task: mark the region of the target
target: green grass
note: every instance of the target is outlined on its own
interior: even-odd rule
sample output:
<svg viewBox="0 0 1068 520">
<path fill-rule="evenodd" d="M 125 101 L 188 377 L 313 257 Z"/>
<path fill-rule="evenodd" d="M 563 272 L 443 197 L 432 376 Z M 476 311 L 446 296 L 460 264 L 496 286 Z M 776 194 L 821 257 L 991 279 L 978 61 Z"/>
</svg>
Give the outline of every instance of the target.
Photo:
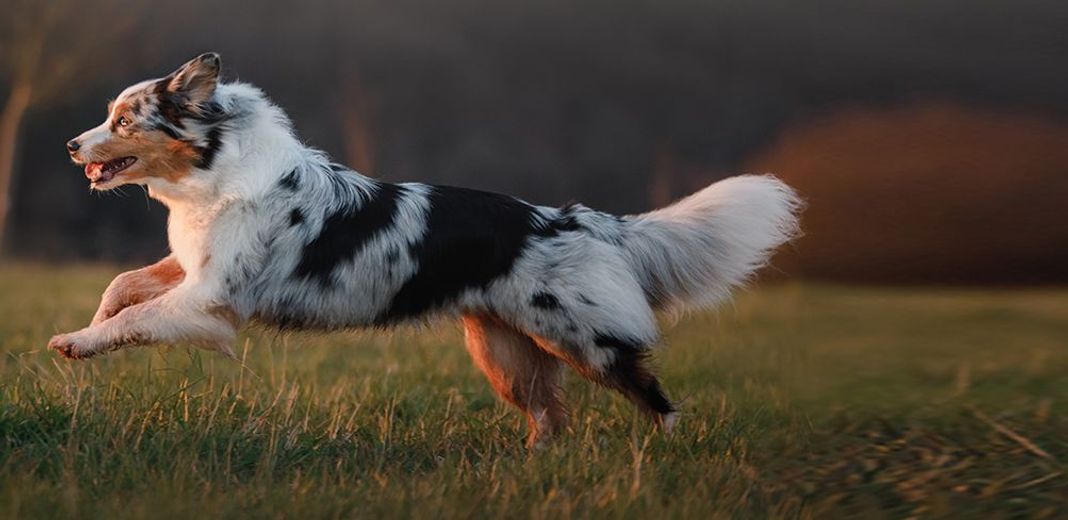
<svg viewBox="0 0 1068 520">
<path fill-rule="evenodd" d="M 429 516 L 452 517 L 837 517 L 969 516 L 973 517 L 1068 516 L 1068 290 L 987 291 L 867 289 L 798 284 L 769 287 L 743 294 L 720 312 L 689 317 L 670 330 L 656 360 L 669 391 L 685 411 L 676 435 L 660 436 L 620 398 L 572 376 L 566 384 L 574 420 L 568 436 L 533 456 L 522 447 L 525 425 L 518 413 L 499 403 L 468 360 L 457 325 L 447 322 L 426 330 L 379 334 L 282 335 L 258 329 L 248 330 L 236 347 L 248 369 L 215 354 L 178 347 L 127 350 L 87 362 L 66 362 L 42 348 L 53 332 L 77 329 L 88 321 L 113 268 L 0 267 L 0 517 L 109 516 L 167 518 L 197 515 L 275 517 Z"/>
</svg>

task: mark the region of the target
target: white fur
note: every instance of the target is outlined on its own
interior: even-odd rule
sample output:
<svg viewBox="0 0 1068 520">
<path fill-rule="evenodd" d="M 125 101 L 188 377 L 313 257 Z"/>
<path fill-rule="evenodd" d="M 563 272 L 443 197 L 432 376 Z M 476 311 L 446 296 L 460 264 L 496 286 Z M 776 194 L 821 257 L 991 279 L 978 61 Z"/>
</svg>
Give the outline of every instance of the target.
<svg viewBox="0 0 1068 520">
<path fill-rule="evenodd" d="M 799 230 L 797 215 L 802 202 L 793 190 L 772 175 L 747 175 L 725 179 L 665 208 L 632 217 L 631 233 L 624 245 L 631 264 L 646 286 L 657 293 L 659 308 L 675 311 L 713 306 L 728 298 L 732 289 L 744 284 L 756 270 L 764 266 L 775 249 L 796 236 Z"/>
</svg>

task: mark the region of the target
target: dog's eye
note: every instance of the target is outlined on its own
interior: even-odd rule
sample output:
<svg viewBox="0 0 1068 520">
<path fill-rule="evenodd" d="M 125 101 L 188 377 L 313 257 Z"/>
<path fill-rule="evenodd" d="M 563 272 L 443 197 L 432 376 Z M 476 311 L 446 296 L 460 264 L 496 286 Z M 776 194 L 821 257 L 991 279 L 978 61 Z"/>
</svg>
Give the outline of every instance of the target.
<svg viewBox="0 0 1068 520">
<path fill-rule="evenodd" d="M 129 119 L 124 116 L 120 116 L 117 122 L 120 127 L 127 127 L 131 122 Z"/>
</svg>

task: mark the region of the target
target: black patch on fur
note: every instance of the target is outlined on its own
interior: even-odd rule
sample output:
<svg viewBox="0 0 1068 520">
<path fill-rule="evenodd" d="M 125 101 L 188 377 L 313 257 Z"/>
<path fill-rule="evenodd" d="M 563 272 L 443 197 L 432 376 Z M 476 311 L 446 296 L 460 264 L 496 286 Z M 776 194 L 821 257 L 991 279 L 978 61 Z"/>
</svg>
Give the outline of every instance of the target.
<svg viewBox="0 0 1068 520">
<path fill-rule="evenodd" d="M 586 305 L 592 306 L 595 307 L 598 305 L 583 294 L 579 294 L 578 298 L 580 302 Z"/>
<path fill-rule="evenodd" d="M 274 326 L 283 331 L 296 330 L 303 330 L 315 327 L 316 321 L 314 318 L 301 311 L 296 299 L 289 296 L 285 296 L 276 304 L 258 313 L 255 317 L 258 321 Z"/>
<path fill-rule="evenodd" d="M 155 86 L 155 91 L 158 101 L 158 109 L 161 116 L 170 124 L 180 129 L 185 128 L 182 120 L 184 109 L 171 94 L 168 90 L 168 86 L 173 76 L 169 76 L 158 81 Z"/>
<path fill-rule="evenodd" d="M 384 325 L 418 316 L 441 307 L 471 289 L 483 289 L 495 280 L 510 273 L 516 260 L 526 246 L 529 236 L 546 236 L 553 231 L 536 214 L 533 206 L 512 197 L 462 188 L 435 186 L 428 194 L 430 209 L 427 216 L 427 229 L 422 241 L 409 245 L 409 253 L 420 268 L 402 286 L 394 296 L 388 309 L 376 318 L 377 324 Z"/>
<path fill-rule="evenodd" d="M 403 192 L 403 188 L 390 184 L 383 183 L 360 205 L 351 204 L 326 216 L 318 236 L 304 246 L 300 262 L 295 269 L 293 275 L 305 279 L 316 279 L 325 289 L 333 284 L 332 274 L 338 265 L 355 257 L 369 241 L 388 228 L 394 221 L 399 199 Z"/>
<path fill-rule="evenodd" d="M 289 191 L 296 191 L 300 185 L 300 178 L 297 169 L 294 169 L 289 172 L 279 179 L 278 184 L 280 187 Z"/>
<path fill-rule="evenodd" d="M 595 335 L 594 340 L 595 345 L 605 348 L 611 348 L 620 351 L 630 350 L 641 351 L 641 343 L 634 340 L 621 338 L 611 334 L 597 332 Z"/>
<path fill-rule="evenodd" d="M 207 145 L 198 149 L 200 157 L 195 166 L 200 169 L 210 169 L 213 163 L 217 153 L 221 147 L 222 143 L 222 129 L 218 125 L 210 129 L 207 135 Z"/>
<path fill-rule="evenodd" d="M 386 261 L 391 264 L 390 269 L 392 273 L 392 265 L 398 261 L 400 253 L 399 248 L 395 245 L 391 245 L 387 252 Z"/>
<path fill-rule="evenodd" d="M 663 415 L 674 412 L 675 407 L 666 396 L 659 381 L 646 365 L 648 351 L 643 349 L 641 343 L 631 339 L 621 338 L 611 334 L 597 333 L 594 339 L 595 344 L 600 347 L 613 349 L 615 357 L 604 373 L 603 379 L 605 384 L 620 391 L 647 412 Z"/>
<path fill-rule="evenodd" d="M 555 230 L 563 232 L 574 231 L 578 231 L 583 229 L 582 225 L 578 222 L 575 212 L 581 207 L 576 204 L 570 204 L 560 209 L 560 216 L 552 220 L 551 225 Z"/>
<path fill-rule="evenodd" d="M 212 126 L 207 135 L 208 143 L 206 147 L 197 148 L 201 157 L 196 167 L 203 169 L 209 169 L 221 144 L 222 129 L 218 126 L 228 120 L 232 116 L 226 113 L 222 105 L 215 101 L 190 106 L 182 95 L 172 92 L 167 88 L 174 76 L 168 76 L 157 81 L 153 88 L 157 99 L 156 109 L 163 122 L 154 126 L 175 140 L 182 140 L 179 129 L 185 129 L 184 119 L 193 119 Z"/>
<path fill-rule="evenodd" d="M 225 111 L 220 103 L 213 100 L 202 103 L 191 103 L 188 98 L 181 93 L 169 91 L 169 86 L 174 77 L 170 75 L 157 81 L 153 88 L 158 100 L 159 113 L 169 122 L 179 128 L 184 128 L 182 118 L 191 118 L 207 124 L 216 124 L 228 119 L 229 115 Z"/>
<path fill-rule="evenodd" d="M 305 218 L 300 208 L 295 208 L 290 211 L 289 222 L 290 226 L 297 226 L 304 222 Z"/>
<path fill-rule="evenodd" d="M 177 140 L 181 140 L 181 136 L 169 123 L 160 122 L 156 124 L 155 123 L 154 128 L 163 132 L 172 139 Z"/>
<path fill-rule="evenodd" d="M 582 230 L 584 228 L 577 221 L 573 215 L 559 219 L 553 220 L 552 225 L 554 229 L 561 232 L 578 231 Z"/>
<path fill-rule="evenodd" d="M 204 123 L 211 124 L 215 124 L 227 119 L 227 115 L 223 109 L 222 105 L 214 101 L 210 101 L 206 103 L 197 105 L 195 111 L 187 111 L 186 116 Z"/>
<path fill-rule="evenodd" d="M 547 292 L 538 292 L 532 296 L 531 303 L 534 307 L 546 310 L 558 310 L 561 306 L 559 300 L 555 295 Z"/>
<path fill-rule="evenodd" d="M 348 174 L 348 170 L 335 168 L 332 164 L 330 171 L 326 171 L 324 177 L 328 182 L 332 191 L 334 196 L 342 200 L 346 200 L 352 196 L 353 191 L 353 187 L 350 181 L 353 177 Z M 394 185 L 388 185 L 392 187 L 397 187 Z"/>
<path fill-rule="evenodd" d="M 638 351 L 617 351 L 616 357 L 607 370 L 607 376 L 611 385 L 621 391 L 642 408 L 647 411 L 662 415 L 669 414 L 677 410 L 665 394 L 659 381 L 646 365 L 647 353 Z"/>
</svg>

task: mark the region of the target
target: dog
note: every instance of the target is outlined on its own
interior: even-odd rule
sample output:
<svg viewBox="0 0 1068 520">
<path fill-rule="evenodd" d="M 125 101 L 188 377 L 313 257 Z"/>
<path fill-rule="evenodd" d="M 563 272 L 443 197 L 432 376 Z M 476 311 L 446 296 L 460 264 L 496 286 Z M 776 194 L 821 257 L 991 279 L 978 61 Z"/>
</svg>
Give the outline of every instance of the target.
<svg viewBox="0 0 1068 520">
<path fill-rule="evenodd" d="M 181 342 L 213 349 L 233 357 L 231 346 L 239 329 L 250 320 L 282 329 L 332 330 L 389 327 L 443 315 L 462 319 L 467 349 L 498 395 L 525 413 L 529 426 L 528 446 L 537 447 L 566 428 L 569 414 L 558 384 L 565 364 L 589 380 L 621 393 L 669 432 L 677 419 L 677 410 L 646 362 L 659 337 L 657 315 L 710 307 L 723 301 L 798 232 L 799 196 L 772 175 L 740 176 L 720 181 L 663 209 L 633 216 L 614 216 L 575 203 L 561 208 L 539 206 L 508 196 L 462 188 L 412 183 L 391 184 L 360 175 L 299 142 L 287 116 L 258 89 L 245 83 L 220 81 L 221 57 L 206 52 L 167 76 L 130 85 L 109 105 L 107 120 L 66 143 L 70 157 L 83 168 L 93 191 L 138 183 L 169 209 L 168 234 L 171 254 L 153 265 L 121 274 L 110 283 L 88 328 L 54 336 L 48 346 L 69 359 L 83 359 L 127 347 Z"/>
</svg>

